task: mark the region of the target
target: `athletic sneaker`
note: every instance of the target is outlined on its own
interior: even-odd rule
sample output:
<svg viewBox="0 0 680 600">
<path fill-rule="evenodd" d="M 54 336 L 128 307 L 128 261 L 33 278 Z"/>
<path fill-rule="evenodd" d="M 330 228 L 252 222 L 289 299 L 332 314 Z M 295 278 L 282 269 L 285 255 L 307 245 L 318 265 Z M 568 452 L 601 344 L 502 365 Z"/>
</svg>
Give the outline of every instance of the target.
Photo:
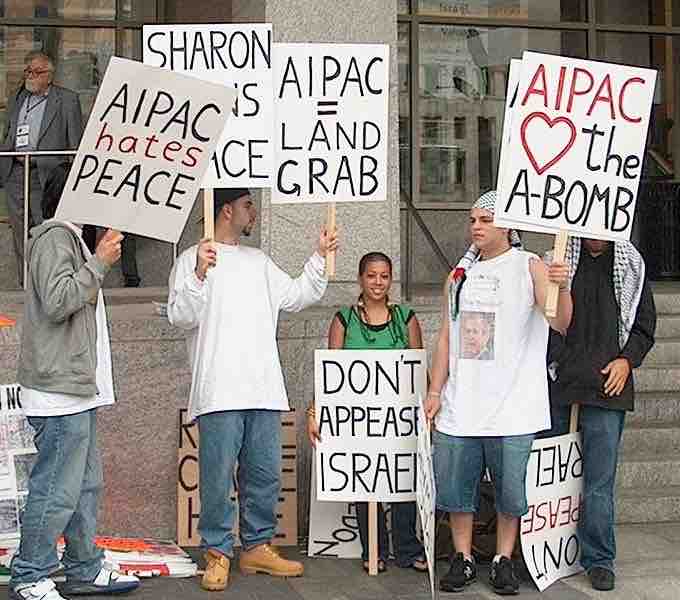
<svg viewBox="0 0 680 600">
<path fill-rule="evenodd" d="M 35 583 L 25 584 L 20 584 L 9 589 L 8 594 L 9 600 L 66 600 L 57 590 L 54 582 L 50 579 L 43 579 Z"/>
<path fill-rule="evenodd" d="M 519 580 L 514 571 L 514 566 L 512 561 L 505 556 L 501 556 L 499 560 L 492 562 L 490 573 L 490 582 L 495 592 L 500 595 L 515 595 L 519 593 Z"/>
<path fill-rule="evenodd" d="M 615 587 L 615 575 L 613 571 L 602 567 L 592 567 L 589 572 L 589 576 L 593 589 L 601 591 L 612 591 Z"/>
<path fill-rule="evenodd" d="M 476 579 L 476 568 L 474 562 L 465 558 L 463 553 L 456 553 L 451 560 L 449 572 L 440 580 L 440 590 L 447 592 L 460 592 L 467 586 L 473 583 Z"/>
<path fill-rule="evenodd" d="M 139 579 L 135 576 L 125 574 L 117 570 L 113 564 L 105 561 L 100 571 L 93 581 L 88 582 L 84 581 L 68 581 L 60 586 L 60 592 L 67 596 L 74 595 L 105 594 L 116 594 L 129 592 L 135 589 L 139 586 Z"/>
</svg>

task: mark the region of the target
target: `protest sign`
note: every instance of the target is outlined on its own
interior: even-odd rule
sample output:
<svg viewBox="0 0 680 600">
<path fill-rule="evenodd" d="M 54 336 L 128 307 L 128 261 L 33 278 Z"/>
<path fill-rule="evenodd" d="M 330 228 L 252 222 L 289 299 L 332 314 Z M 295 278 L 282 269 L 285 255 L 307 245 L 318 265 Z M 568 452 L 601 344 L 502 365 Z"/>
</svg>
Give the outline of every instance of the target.
<svg viewBox="0 0 680 600">
<path fill-rule="evenodd" d="M 432 458 L 431 431 L 426 419 L 424 419 L 418 431 L 417 442 L 417 475 L 416 498 L 421 525 L 422 541 L 428 567 L 431 594 L 433 599 L 437 596 L 437 588 L 435 582 L 435 547 L 436 513 L 435 507 L 436 491 Z M 420 414 L 425 414 L 421 396 L 419 402 Z"/>
<path fill-rule="evenodd" d="M 571 235 L 609 240 L 628 240 L 631 232 L 656 75 L 654 70 L 524 51 L 517 94 L 508 94 L 508 102 L 514 101 L 504 127 L 510 130 L 502 136 L 507 156 L 498 177 L 499 196 L 495 222 L 499 226 L 538 231 L 567 232 Z"/>
<path fill-rule="evenodd" d="M 205 188 L 226 187 L 247 187 L 254 188 L 269 187 L 273 163 L 273 95 L 271 62 L 272 24 L 233 24 L 173 25 L 143 25 L 143 60 L 145 64 L 191 75 L 206 81 L 224 85 L 237 90 L 238 94 L 229 122 L 212 156 L 201 186 Z M 224 106 L 226 113 L 232 107 Z"/>
<path fill-rule="evenodd" d="M 35 432 L 23 413 L 21 405 L 21 389 L 18 384 L 0 386 L 0 539 L 6 540 L 19 537 L 21 515 L 24 509 L 28 492 L 28 483 L 30 472 L 37 457 L 37 451 L 33 442 Z"/>
<path fill-rule="evenodd" d="M 322 557 L 345 558 L 353 559 L 360 558 L 362 553 L 359 532 L 359 526 L 355 504 L 351 502 L 322 502 L 317 500 L 316 471 L 316 466 L 313 458 L 311 468 L 309 525 L 308 546 L 308 556 L 317 558 Z"/>
<path fill-rule="evenodd" d="M 196 422 L 187 422 L 187 409 L 179 409 L 179 441 L 178 464 L 177 509 L 177 543 L 182 546 L 198 546 L 201 540 L 197 530 L 200 513 L 199 459 L 199 430 Z M 281 487 L 277 509 L 277 529 L 272 543 L 278 545 L 297 545 L 297 494 L 295 417 L 293 411 L 281 415 Z M 238 540 L 238 494 L 236 474 L 238 465 L 234 473 L 233 489 L 231 498 L 236 502 L 236 510 L 234 520 L 234 535 Z"/>
<path fill-rule="evenodd" d="M 389 78 L 389 46 L 381 44 L 274 44 L 273 58 L 275 117 L 275 132 L 274 136 L 275 166 L 272 184 L 272 203 L 379 201 L 386 200 Z"/>
<path fill-rule="evenodd" d="M 177 243 L 194 203 L 202 178 L 228 119 L 236 94 L 235 90 L 205 81 L 198 85 L 195 78 L 166 71 L 114 56 L 110 61 L 67 181 L 56 215 L 56 219 L 97 225 Z"/>
<path fill-rule="evenodd" d="M 521 519 L 520 533 L 523 556 L 528 569 L 538 588 L 542 591 L 557 580 L 582 571 L 579 560 L 580 548 L 577 530 L 582 504 L 583 466 L 581 436 L 577 432 L 566 435 L 537 440 L 533 444 L 527 469 L 526 484 L 528 511 Z"/>
<path fill-rule="evenodd" d="M 317 499 L 322 500 L 346 502 L 385 502 L 414 501 L 416 497 L 416 479 L 418 416 L 418 396 L 426 393 L 426 356 L 424 350 L 316 350 L 315 355 L 315 402 L 321 442 L 317 443 L 316 451 Z"/>
</svg>

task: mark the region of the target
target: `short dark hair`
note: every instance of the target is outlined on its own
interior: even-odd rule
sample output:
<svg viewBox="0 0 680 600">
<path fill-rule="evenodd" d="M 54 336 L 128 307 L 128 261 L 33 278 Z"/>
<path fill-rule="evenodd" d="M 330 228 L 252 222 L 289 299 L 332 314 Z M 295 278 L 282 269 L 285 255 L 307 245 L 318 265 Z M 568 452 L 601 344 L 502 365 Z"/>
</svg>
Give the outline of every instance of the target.
<svg viewBox="0 0 680 600">
<path fill-rule="evenodd" d="M 230 204 L 242 197 L 251 194 L 248 188 L 214 188 L 214 215 L 216 219 L 221 210 L 226 204 Z"/>
<path fill-rule="evenodd" d="M 359 266 L 359 276 L 363 275 L 367 268 L 369 263 L 376 262 L 383 262 L 387 264 L 391 275 L 393 270 L 392 263 L 391 259 L 385 254 L 381 252 L 374 251 L 366 254 L 360 259 Z"/>
<path fill-rule="evenodd" d="M 54 217 L 71 168 L 71 162 L 63 162 L 55 167 L 50 173 L 46 181 L 41 204 L 42 214 L 44 219 L 49 219 Z"/>
</svg>

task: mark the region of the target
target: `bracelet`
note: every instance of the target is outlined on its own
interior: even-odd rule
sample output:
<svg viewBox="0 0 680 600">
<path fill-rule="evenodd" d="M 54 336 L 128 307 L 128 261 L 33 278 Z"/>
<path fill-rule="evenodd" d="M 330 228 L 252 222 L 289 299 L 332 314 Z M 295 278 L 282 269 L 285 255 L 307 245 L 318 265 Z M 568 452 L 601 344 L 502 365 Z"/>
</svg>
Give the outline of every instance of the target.
<svg viewBox="0 0 680 600">
<path fill-rule="evenodd" d="M 307 416 L 313 418 L 315 418 L 315 408 L 312 404 L 311 406 L 307 407 L 306 412 Z"/>
<path fill-rule="evenodd" d="M 433 396 L 438 397 L 442 394 L 440 392 L 436 392 L 430 391 L 429 393 L 428 391 L 428 396 L 432 395 Z"/>
</svg>

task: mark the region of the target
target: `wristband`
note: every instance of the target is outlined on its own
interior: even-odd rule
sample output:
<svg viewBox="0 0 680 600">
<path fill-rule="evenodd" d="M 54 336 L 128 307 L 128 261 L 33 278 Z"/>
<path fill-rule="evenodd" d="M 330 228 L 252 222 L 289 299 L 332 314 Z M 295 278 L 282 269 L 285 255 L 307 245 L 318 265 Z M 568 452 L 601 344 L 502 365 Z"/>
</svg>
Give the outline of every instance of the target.
<svg viewBox="0 0 680 600">
<path fill-rule="evenodd" d="M 438 397 L 442 394 L 440 392 L 436 392 L 430 391 L 429 393 L 428 391 L 428 396 L 430 395 Z"/>
</svg>

